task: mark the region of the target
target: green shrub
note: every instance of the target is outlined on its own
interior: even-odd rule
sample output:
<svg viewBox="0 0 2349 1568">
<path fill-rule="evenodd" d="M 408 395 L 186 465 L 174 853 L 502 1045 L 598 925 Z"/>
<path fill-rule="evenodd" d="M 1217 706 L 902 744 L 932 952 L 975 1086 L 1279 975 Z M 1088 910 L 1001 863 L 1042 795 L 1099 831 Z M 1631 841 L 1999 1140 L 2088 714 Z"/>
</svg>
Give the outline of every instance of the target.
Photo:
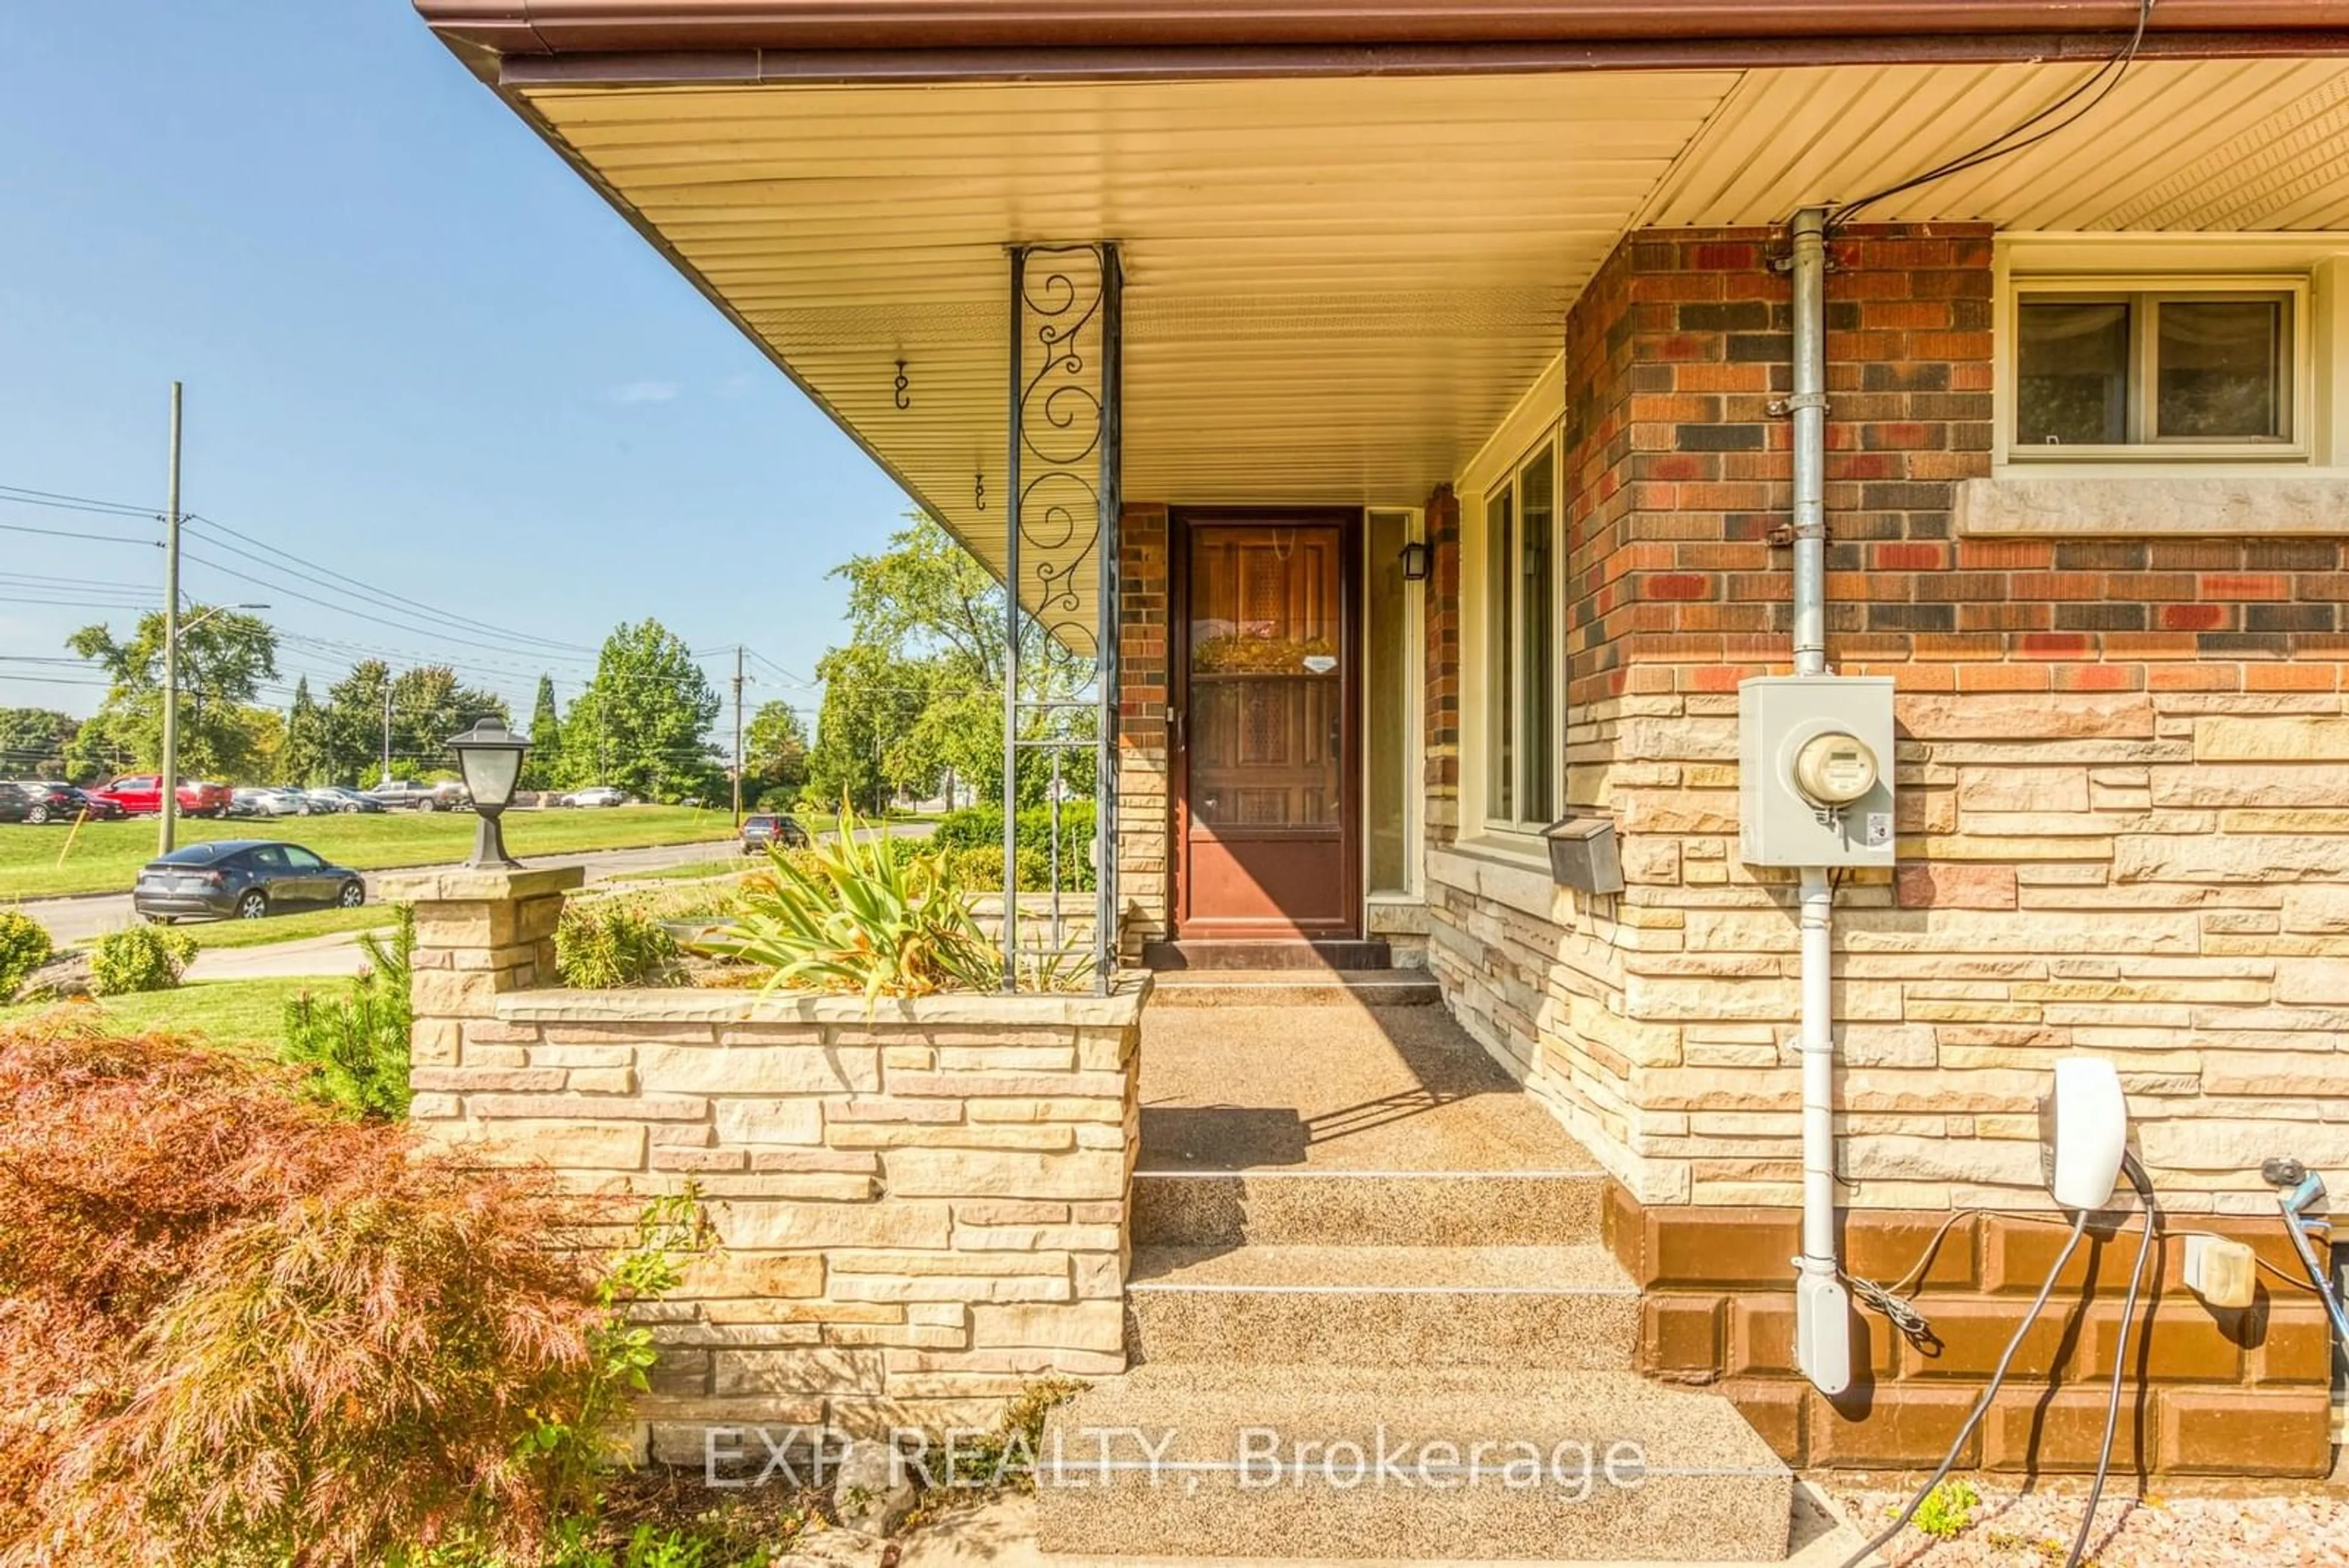
<svg viewBox="0 0 2349 1568">
<path fill-rule="evenodd" d="M 605 898 L 573 901 L 565 906 L 555 934 L 556 968 L 563 983 L 574 990 L 601 990 L 678 983 L 679 944 L 652 912 L 627 898 Z"/>
<path fill-rule="evenodd" d="M 1977 1489 L 1964 1479 L 1951 1478 L 1938 1484 L 1920 1504 L 1911 1521 L 1920 1532 L 1936 1540 L 1951 1540 L 1964 1532 L 1971 1525 L 1973 1511 L 1982 1501 Z"/>
<path fill-rule="evenodd" d="M 176 987 L 199 944 L 186 932 L 154 925 L 140 925 L 105 934 L 98 940 L 92 954 L 93 990 L 99 996 L 162 991 Z"/>
<path fill-rule="evenodd" d="M 998 974 L 991 944 L 978 929 L 944 854 L 916 849 L 902 859 L 895 840 L 859 841 L 854 815 L 843 808 L 840 836 L 812 849 L 771 857 L 771 871 L 748 878 L 736 899 L 736 913 L 727 925 L 695 946 L 703 952 L 771 970 L 766 987 L 860 993 L 867 999 L 920 996 L 948 989 L 992 989 Z"/>
<path fill-rule="evenodd" d="M 752 809 L 763 813 L 788 813 L 795 808 L 802 796 L 802 787 L 797 785 L 773 786 L 760 794 Z"/>
<path fill-rule="evenodd" d="M 966 872 L 967 887 L 1000 892 L 1003 817 L 1000 806 L 984 805 L 958 810 L 943 816 L 929 842 L 936 848 L 953 852 L 957 867 Z M 1060 884 L 1062 891 L 1092 891 L 1096 875 L 1088 857 L 1095 825 L 1095 807 L 1091 801 L 1072 801 L 1061 805 Z M 1051 819 L 1049 807 L 1028 807 L 1019 812 L 1018 822 L 1018 858 L 1021 892 L 1050 891 Z M 980 849 L 992 852 L 992 865 L 982 872 L 976 854 L 965 855 Z"/>
<path fill-rule="evenodd" d="M 388 944 L 372 931 L 359 937 L 368 965 L 352 981 L 347 998 L 315 998 L 305 991 L 285 1006 L 283 1054 L 288 1064 L 307 1070 L 306 1085 L 312 1096 L 359 1116 L 398 1120 L 409 1113 L 411 1021 L 410 986 L 416 936 L 413 909 L 402 904 Z"/>
<path fill-rule="evenodd" d="M 47 961 L 53 950 L 52 942 L 45 926 L 17 909 L 0 910 L 0 1003 L 5 1003 L 33 972 Z"/>
<path fill-rule="evenodd" d="M 946 852 L 947 861 L 958 884 L 968 893 L 999 894 L 1003 885 L 1002 851 L 999 846 L 986 848 L 958 848 Z M 1020 892 L 1026 893 L 1050 892 L 1052 887 L 1049 849 L 1021 843 L 1016 861 Z M 1092 890 L 1093 884 L 1090 867 L 1071 858 L 1071 849 L 1064 841 L 1061 888 L 1063 893 Z"/>
</svg>

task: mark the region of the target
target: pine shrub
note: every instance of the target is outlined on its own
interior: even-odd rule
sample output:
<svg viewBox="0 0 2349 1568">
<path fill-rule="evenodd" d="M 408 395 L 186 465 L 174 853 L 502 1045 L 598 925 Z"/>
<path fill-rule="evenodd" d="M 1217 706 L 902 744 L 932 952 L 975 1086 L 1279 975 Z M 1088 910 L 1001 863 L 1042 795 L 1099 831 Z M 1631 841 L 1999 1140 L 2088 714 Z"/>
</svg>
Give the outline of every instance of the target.
<svg viewBox="0 0 2349 1568">
<path fill-rule="evenodd" d="M 359 939 L 367 961 L 343 998 L 317 998 L 305 992 L 289 1000 L 285 1010 L 283 1056 L 289 1064 L 305 1072 L 309 1094 L 354 1116 L 387 1119 L 403 1118 L 409 1111 L 412 1011 L 410 990 L 416 934 L 412 907 L 401 905 L 388 942 L 371 931 Z"/>
<path fill-rule="evenodd" d="M 609 898 L 570 901 L 563 911 L 554 938 L 557 971 L 564 985 L 576 990 L 600 990 L 674 984 L 681 979 L 678 943 L 653 912 L 630 899 Z"/>
</svg>

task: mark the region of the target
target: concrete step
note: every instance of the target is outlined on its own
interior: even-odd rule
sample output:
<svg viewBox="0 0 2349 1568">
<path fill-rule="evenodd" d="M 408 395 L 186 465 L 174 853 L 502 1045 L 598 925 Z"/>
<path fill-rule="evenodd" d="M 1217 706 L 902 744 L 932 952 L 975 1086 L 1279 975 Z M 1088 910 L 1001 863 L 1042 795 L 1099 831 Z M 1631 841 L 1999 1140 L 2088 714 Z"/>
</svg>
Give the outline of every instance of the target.
<svg viewBox="0 0 2349 1568">
<path fill-rule="evenodd" d="M 1207 969 L 1164 971 L 1155 977 L 1152 1000 L 1154 1007 L 1300 1007 L 1346 1003 L 1362 1007 L 1430 1006 L 1441 1003 L 1441 987 L 1430 972 L 1423 970 L 1375 969 L 1353 971 L 1321 971 L 1308 969 Z"/>
<path fill-rule="evenodd" d="M 1226 970 L 1267 971 L 1375 971 L 1388 968 L 1393 962 L 1390 947 L 1383 939 L 1358 940 L 1273 939 L 1210 940 L 1183 939 L 1145 944 L 1143 962 L 1154 970 L 1171 971 Z"/>
<path fill-rule="evenodd" d="M 1240 1245 L 1422 1246 L 1566 1246 L 1598 1243 L 1605 1179 L 1597 1168 L 1524 1171 L 1175 1170 L 1152 1168 L 1146 1163 L 1133 1178 L 1133 1239 L 1136 1245 L 1233 1248 Z"/>
<path fill-rule="evenodd" d="M 1154 1363 L 1098 1384 L 1051 1415 L 1036 1487 L 1040 1544 L 1048 1552 L 1109 1555 L 1410 1559 L 1777 1561 L 1787 1552 L 1792 1474 L 1728 1403 L 1717 1396 L 1651 1384 L 1631 1373 L 1296 1366 L 1218 1368 Z"/>
<path fill-rule="evenodd" d="M 1637 1353 L 1640 1305 L 1637 1290 L 1603 1247 L 1250 1246 L 1234 1249 L 1139 1247 L 1133 1252 L 1127 1295 L 1127 1348 L 1146 1362 L 1621 1369 Z"/>
</svg>

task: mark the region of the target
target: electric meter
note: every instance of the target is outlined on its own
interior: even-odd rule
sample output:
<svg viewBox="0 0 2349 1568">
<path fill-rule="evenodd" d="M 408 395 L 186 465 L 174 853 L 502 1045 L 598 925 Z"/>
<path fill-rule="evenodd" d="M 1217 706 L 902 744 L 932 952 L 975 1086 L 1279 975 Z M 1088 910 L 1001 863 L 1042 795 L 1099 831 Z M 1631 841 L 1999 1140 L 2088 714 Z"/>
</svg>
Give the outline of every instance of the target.
<svg viewBox="0 0 2349 1568">
<path fill-rule="evenodd" d="M 1876 753 L 1854 734 L 1833 731 L 1813 736 L 1801 744 L 1795 756 L 1793 771 L 1795 785 L 1806 797 L 1818 805 L 1832 807 L 1846 806 L 1867 796 L 1875 787 L 1880 773 Z"/>
<path fill-rule="evenodd" d="M 1740 684 L 1740 852 L 1747 865 L 1788 867 L 1889 867 L 1895 862 L 1895 730 L 1892 680 L 1879 676 L 1757 676 Z"/>
</svg>

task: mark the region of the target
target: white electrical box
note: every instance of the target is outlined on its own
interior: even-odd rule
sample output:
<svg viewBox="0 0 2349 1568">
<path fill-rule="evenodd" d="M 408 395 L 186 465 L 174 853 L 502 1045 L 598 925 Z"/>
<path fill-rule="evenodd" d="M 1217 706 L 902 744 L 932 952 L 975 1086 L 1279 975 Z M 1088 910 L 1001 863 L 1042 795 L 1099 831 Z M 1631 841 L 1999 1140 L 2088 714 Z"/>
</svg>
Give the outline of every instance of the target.
<svg viewBox="0 0 2349 1568">
<path fill-rule="evenodd" d="M 1740 685 L 1742 858 L 1748 865 L 1790 867 L 1890 867 L 1895 856 L 1893 682 L 1889 677 L 1761 676 Z"/>
</svg>

